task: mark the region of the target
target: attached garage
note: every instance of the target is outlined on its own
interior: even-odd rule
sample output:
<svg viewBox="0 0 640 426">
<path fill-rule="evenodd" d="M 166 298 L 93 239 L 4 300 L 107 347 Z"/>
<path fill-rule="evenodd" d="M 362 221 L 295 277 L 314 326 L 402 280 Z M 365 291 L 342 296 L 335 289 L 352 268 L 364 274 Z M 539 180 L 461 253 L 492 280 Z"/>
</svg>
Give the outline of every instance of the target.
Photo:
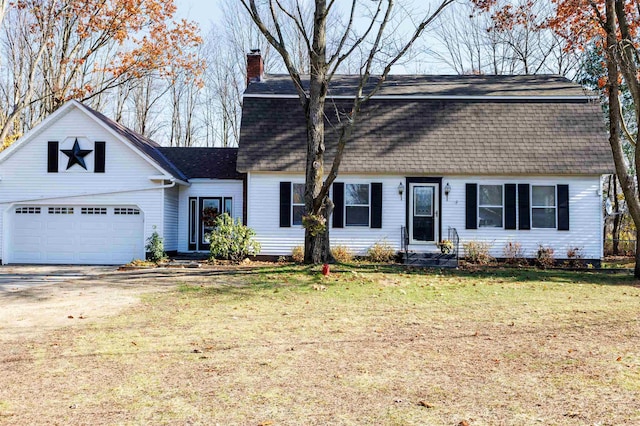
<svg viewBox="0 0 640 426">
<path fill-rule="evenodd" d="M 8 242 L 10 256 L 4 263 L 77 264 L 123 264 L 137 258 L 144 258 L 144 214 L 138 206 L 74 205 L 14 205 L 9 213 L 10 219 Z"/>
</svg>

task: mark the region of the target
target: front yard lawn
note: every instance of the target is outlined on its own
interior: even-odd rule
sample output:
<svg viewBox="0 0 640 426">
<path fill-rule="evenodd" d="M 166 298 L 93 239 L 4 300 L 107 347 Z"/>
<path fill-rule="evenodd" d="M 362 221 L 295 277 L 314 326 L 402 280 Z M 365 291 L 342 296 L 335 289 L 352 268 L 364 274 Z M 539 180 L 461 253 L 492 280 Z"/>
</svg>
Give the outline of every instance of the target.
<svg viewBox="0 0 640 426">
<path fill-rule="evenodd" d="M 176 271 L 176 290 L 149 295 L 128 311 L 103 321 L 63 328 L 37 338 L 0 343 L 0 424 L 110 424 L 373 425 L 473 425 L 592 424 L 611 425 L 640 424 L 640 286 L 627 274 L 501 269 L 475 272 L 453 271 L 416 271 L 368 265 L 334 267 L 330 277 L 321 277 L 318 268 L 283 265 L 244 271 Z"/>
</svg>

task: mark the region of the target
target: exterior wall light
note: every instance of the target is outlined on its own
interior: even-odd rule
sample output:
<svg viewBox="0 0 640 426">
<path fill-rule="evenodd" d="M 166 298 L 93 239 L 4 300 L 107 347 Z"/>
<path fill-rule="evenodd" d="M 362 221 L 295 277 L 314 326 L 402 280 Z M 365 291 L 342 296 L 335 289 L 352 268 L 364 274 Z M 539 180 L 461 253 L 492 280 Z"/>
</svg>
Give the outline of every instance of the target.
<svg viewBox="0 0 640 426">
<path fill-rule="evenodd" d="M 451 191 L 451 187 L 449 183 L 447 182 L 444 188 L 444 191 L 447 202 L 448 201 L 448 197 Z"/>
<path fill-rule="evenodd" d="M 405 188 L 404 184 L 401 181 L 400 184 L 398 186 L 398 192 L 400 196 L 401 201 L 402 200 L 402 196 L 404 192 Z"/>
</svg>

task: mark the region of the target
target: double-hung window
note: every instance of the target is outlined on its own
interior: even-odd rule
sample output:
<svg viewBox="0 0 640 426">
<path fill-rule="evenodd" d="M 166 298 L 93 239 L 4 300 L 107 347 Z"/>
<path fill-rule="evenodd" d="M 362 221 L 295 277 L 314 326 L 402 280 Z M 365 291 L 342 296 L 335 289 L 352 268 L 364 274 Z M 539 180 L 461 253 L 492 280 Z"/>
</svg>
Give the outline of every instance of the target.
<svg viewBox="0 0 640 426">
<path fill-rule="evenodd" d="M 532 185 L 531 190 L 531 224 L 533 228 L 556 228 L 556 186 L 551 185 L 547 186 L 540 186 Z"/>
<path fill-rule="evenodd" d="M 292 183 L 292 225 L 302 225 L 302 218 L 304 214 L 305 210 L 305 202 L 304 198 L 305 188 L 305 183 Z"/>
<path fill-rule="evenodd" d="M 370 220 L 370 188 L 369 184 L 345 184 L 344 204 L 345 206 L 345 222 L 346 226 L 369 226 Z"/>
<path fill-rule="evenodd" d="M 479 190 L 478 207 L 478 227 L 488 227 L 503 228 L 503 202 L 504 198 L 503 193 L 503 185 L 478 185 Z"/>
</svg>

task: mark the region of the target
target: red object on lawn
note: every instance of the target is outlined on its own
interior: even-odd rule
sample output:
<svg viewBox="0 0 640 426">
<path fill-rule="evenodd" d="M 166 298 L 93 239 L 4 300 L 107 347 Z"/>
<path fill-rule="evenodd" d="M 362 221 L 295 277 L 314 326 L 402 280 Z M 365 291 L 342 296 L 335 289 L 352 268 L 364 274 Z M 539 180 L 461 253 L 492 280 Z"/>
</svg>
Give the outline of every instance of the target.
<svg viewBox="0 0 640 426">
<path fill-rule="evenodd" d="M 322 271 L 323 276 L 328 276 L 330 272 L 330 268 L 329 264 L 325 264 L 327 263 L 323 264 Z"/>
</svg>

